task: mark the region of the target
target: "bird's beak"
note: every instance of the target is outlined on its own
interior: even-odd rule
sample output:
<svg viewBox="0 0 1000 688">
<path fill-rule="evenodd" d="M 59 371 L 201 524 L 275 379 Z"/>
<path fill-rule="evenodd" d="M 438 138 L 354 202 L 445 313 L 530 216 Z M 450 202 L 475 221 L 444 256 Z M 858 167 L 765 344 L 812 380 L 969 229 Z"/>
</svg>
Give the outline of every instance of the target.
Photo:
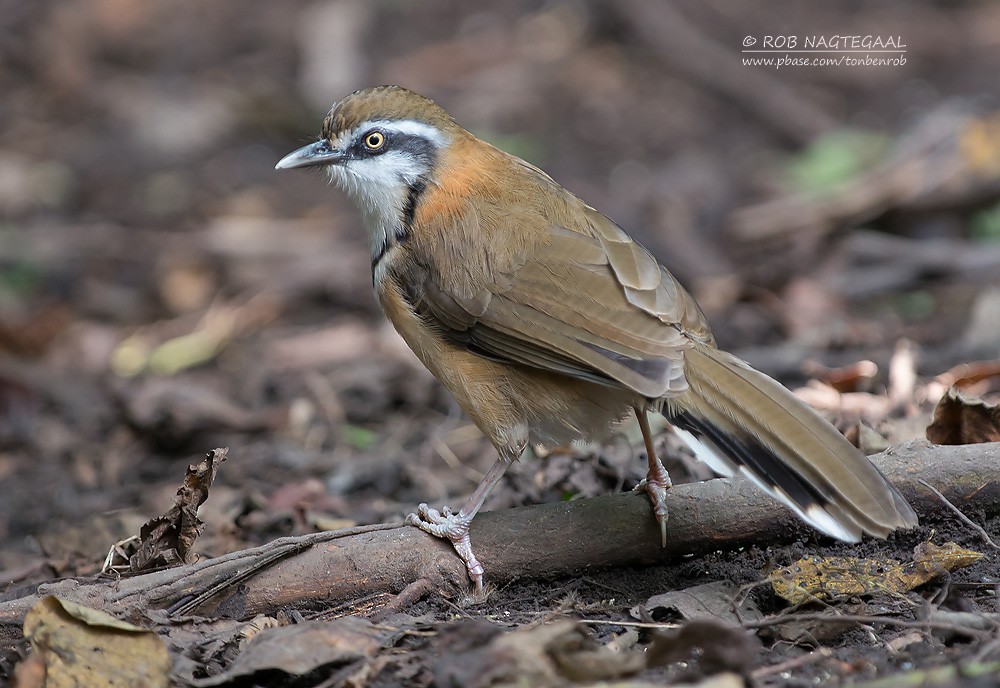
<svg viewBox="0 0 1000 688">
<path fill-rule="evenodd" d="M 281 170 L 335 164 L 343 159 L 342 154 L 331 148 L 329 141 L 323 139 L 294 151 L 284 157 L 276 164 L 275 169 Z"/>
</svg>

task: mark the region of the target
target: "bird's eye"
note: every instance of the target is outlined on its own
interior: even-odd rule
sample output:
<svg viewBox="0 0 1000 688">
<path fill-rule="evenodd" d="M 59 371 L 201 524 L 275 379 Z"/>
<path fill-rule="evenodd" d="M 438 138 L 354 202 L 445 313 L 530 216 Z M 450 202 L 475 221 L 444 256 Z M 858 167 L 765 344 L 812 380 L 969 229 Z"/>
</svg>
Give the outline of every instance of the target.
<svg viewBox="0 0 1000 688">
<path fill-rule="evenodd" d="M 372 151 L 380 149 L 385 143 L 385 137 L 380 131 L 371 131 L 364 138 L 364 143 L 367 148 Z"/>
</svg>

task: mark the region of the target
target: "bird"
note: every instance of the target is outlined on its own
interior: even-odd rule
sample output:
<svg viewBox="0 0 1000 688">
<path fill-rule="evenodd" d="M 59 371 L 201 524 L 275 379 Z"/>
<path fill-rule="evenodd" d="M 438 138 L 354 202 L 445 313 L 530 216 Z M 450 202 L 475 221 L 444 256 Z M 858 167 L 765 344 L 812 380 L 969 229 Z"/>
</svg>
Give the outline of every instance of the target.
<svg viewBox="0 0 1000 688">
<path fill-rule="evenodd" d="M 481 591 L 484 569 L 474 552 L 468 529 L 508 466 L 535 444 L 566 446 L 575 440 L 598 441 L 607 437 L 615 424 L 634 413 L 643 438 L 648 465 L 647 478 L 635 488 L 648 494 L 665 545 L 670 477 L 655 452 L 647 415 L 660 413 L 699 459 L 721 476 L 744 475 L 824 535 L 855 543 L 865 534 L 885 539 L 892 530 L 916 526 L 917 515 L 881 472 L 831 424 L 776 381 L 718 347 L 702 309 L 672 274 L 617 224 L 560 185 L 539 168 L 472 135 L 431 99 L 397 85 L 362 88 L 335 103 L 323 122 L 319 139 L 288 154 L 275 165 L 278 170 L 317 167 L 358 206 L 369 241 L 373 287 L 382 309 L 404 341 L 496 448 L 498 457 L 459 511 L 422 504 L 405 521 L 452 543 L 476 589 Z"/>
</svg>

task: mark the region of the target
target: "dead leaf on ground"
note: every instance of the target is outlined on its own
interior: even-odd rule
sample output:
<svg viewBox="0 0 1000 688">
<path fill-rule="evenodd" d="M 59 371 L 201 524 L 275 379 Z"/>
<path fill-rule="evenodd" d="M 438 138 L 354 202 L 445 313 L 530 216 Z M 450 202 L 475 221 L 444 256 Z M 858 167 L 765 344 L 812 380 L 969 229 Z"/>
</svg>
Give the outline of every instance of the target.
<svg viewBox="0 0 1000 688">
<path fill-rule="evenodd" d="M 121 342 L 112 354 L 112 370 L 121 377 L 133 377 L 146 370 L 158 375 L 172 376 L 184 370 L 204 364 L 218 356 L 235 338 L 265 325 L 275 319 L 283 306 L 277 297 L 263 292 L 241 302 L 220 303 L 209 307 L 194 328 L 168 334 L 169 330 L 181 328 L 186 318 L 146 327 Z"/>
<path fill-rule="evenodd" d="M 43 355 L 53 341 L 68 327 L 72 320 L 71 312 L 66 306 L 56 303 L 39 304 L 24 313 L 23 317 L 12 318 L 8 313 L 6 318 L 0 319 L 0 352 L 9 353 L 19 356 L 36 357 Z"/>
<path fill-rule="evenodd" d="M 78 686 L 133 686 L 147 688 L 170 685 L 170 659 L 165 645 L 157 634 L 129 624 L 101 611 L 50 596 L 37 603 L 27 614 L 24 624 L 24 635 L 31 642 L 34 656 L 42 657 L 45 665 L 45 688 L 74 688 Z"/>
<path fill-rule="evenodd" d="M 906 564 L 893 559 L 867 559 L 856 557 L 832 557 L 810 556 L 801 558 L 793 565 L 776 570 L 769 577 L 774 592 L 794 605 L 815 600 L 880 593 L 901 594 L 927 582 L 946 572 L 971 565 L 983 557 L 980 553 L 964 549 L 951 542 L 938 546 L 926 541 L 914 547 L 914 559 Z"/>
<path fill-rule="evenodd" d="M 701 619 L 687 622 L 678 628 L 657 632 L 646 654 L 649 666 L 664 666 L 680 662 L 687 666 L 681 678 L 692 678 L 722 672 L 735 672 L 746 676 L 760 662 L 762 647 L 757 637 L 743 628 L 711 619 Z"/>
<path fill-rule="evenodd" d="M 809 377 L 814 378 L 842 393 L 865 391 L 870 391 L 879 372 L 878 365 L 871 360 L 862 360 L 840 367 L 830 368 L 815 360 L 808 360 L 802 364 L 802 372 Z"/>
<path fill-rule="evenodd" d="M 865 455 L 869 456 L 877 454 L 886 450 L 892 444 L 884 436 L 862 421 L 858 421 L 846 429 L 844 433 L 847 438 L 852 444 L 860 449 Z"/>
<path fill-rule="evenodd" d="M 863 392 L 840 393 L 833 387 L 818 380 L 809 380 L 805 386 L 794 390 L 794 394 L 810 406 L 819 411 L 842 418 L 862 419 L 871 424 L 877 424 L 887 417 L 892 409 L 888 396 Z"/>
<path fill-rule="evenodd" d="M 188 467 L 183 484 L 177 491 L 173 506 L 163 515 L 147 521 L 140 529 L 140 542 L 135 552 L 129 556 L 129 571 L 136 572 L 167 566 L 173 566 L 189 563 L 193 546 L 204 525 L 197 515 L 199 507 L 208 499 L 210 487 L 215 478 L 219 464 L 227 458 L 229 448 L 218 448 L 208 453 L 203 462 Z"/>
<path fill-rule="evenodd" d="M 173 677 L 176 683 L 186 687 L 198 678 L 219 675 L 229 667 L 255 636 L 265 629 L 286 625 L 274 617 L 259 615 L 248 621 L 241 621 L 216 615 L 212 617 L 188 616 L 179 617 L 163 609 L 147 609 L 145 615 L 151 624 L 156 626 L 161 636 L 171 649 L 173 662 Z"/>
<path fill-rule="evenodd" d="M 952 387 L 941 399 L 935 409 L 932 423 L 927 427 L 926 436 L 932 443 L 942 445 L 954 445 L 971 444 L 1000 441 L 1000 406 L 989 403 L 980 398 L 969 396 Z"/>
<path fill-rule="evenodd" d="M 262 684 L 273 685 L 281 682 L 278 677 L 295 678 L 322 670 L 330 685 L 346 685 L 353 676 L 363 671 L 367 663 L 383 645 L 384 630 L 368 621 L 357 617 L 345 617 L 332 622 L 313 621 L 276 628 L 268 628 L 257 633 L 226 671 L 216 676 L 193 682 L 199 688 L 233 685 Z"/>
<path fill-rule="evenodd" d="M 651 597 L 646 602 L 631 609 L 630 613 L 632 617 L 640 620 L 657 621 L 704 619 L 726 622 L 735 625 L 739 625 L 747 621 L 762 619 L 763 615 L 755 603 L 740 593 L 740 588 L 730 581 L 724 580 L 669 592 Z"/>
<path fill-rule="evenodd" d="M 451 627 L 467 639 L 474 638 L 472 642 L 463 643 L 459 648 L 445 642 L 447 633 L 438 639 L 442 655 L 434 665 L 434 685 L 459 685 L 471 688 L 483 688 L 490 686 L 559 686 L 613 679 L 637 673 L 647 666 L 646 656 L 638 650 L 617 651 L 598 645 L 582 626 L 570 621 L 558 621 L 530 629 L 505 632 L 482 622 L 460 622 Z"/>
<path fill-rule="evenodd" d="M 958 364 L 947 371 L 935 377 L 932 384 L 940 386 L 940 393 L 937 398 L 943 395 L 948 388 L 953 386 L 971 393 L 978 393 L 978 388 L 981 384 L 1000 379 L 1000 359 L 991 359 Z"/>
</svg>

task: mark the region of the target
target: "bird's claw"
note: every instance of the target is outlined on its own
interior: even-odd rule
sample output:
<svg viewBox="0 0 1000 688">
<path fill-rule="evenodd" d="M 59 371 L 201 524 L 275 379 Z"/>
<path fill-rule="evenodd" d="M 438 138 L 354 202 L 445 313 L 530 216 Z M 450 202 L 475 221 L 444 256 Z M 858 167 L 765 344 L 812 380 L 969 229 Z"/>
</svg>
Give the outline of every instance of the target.
<svg viewBox="0 0 1000 688">
<path fill-rule="evenodd" d="M 666 501 L 667 490 L 672 486 L 668 473 L 664 470 L 657 475 L 653 475 L 651 471 L 649 476 L 638 483 L 632 491 L 637 492 L 646 492 L 652 504 L 654 515 L 660 528 L 661 538 L 661 546 L 666 548 L 668 513 Z"/>
<path fill-rule="evenodd" d="M 456 552 L 465 564 L 469 575 L 475 586 L 475 593 L 482 593 L 484 568 L 475 556 L 471 544 L 469 529 L 472 519 L 460 513 L 454 513 L 450 507 L 446 506 L 439 511 L 430 507 L 425 502 L 418 505 L 417 511 L 406 516 L 405 522 L 422 530 L 436 537 L 449 540 L 452 544 Z"/>
</svg>

